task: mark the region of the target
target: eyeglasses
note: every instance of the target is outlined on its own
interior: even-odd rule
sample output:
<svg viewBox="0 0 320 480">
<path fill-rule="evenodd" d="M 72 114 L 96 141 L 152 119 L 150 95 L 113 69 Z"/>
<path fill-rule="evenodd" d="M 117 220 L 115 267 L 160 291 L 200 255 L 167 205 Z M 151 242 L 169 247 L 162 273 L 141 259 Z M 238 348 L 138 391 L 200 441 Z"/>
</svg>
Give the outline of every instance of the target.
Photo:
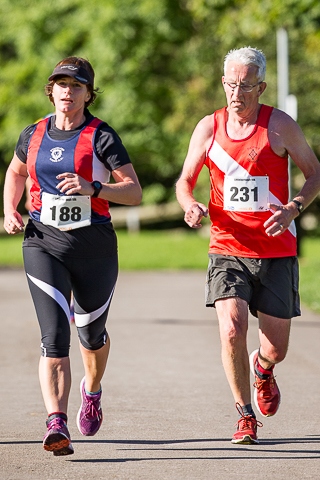
<svg viewBox="0 0 320 480">
<path fill-rule="evenodd" d="M 230 82 L 224 82 L 224 86 L 226 84 L 233 90 L 235 90 L 236 87 L 239 87 L 241 91 L 245 92 L 246 93 L 252 92 L 253 88 L 262 83 L 264 83 L 261 81 L 254 85 L 239 84 Z"/>
</svg>

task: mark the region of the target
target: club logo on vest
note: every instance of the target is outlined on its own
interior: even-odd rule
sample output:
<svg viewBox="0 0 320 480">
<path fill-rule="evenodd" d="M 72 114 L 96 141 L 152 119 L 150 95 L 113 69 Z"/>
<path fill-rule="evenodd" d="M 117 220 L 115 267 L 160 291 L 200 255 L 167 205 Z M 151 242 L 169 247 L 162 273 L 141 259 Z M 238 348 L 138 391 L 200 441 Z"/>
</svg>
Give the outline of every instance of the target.
<svg viewBox="0 0 320 480">
<path fill-rule="evenodd" d="M 59 162 L 63 160 L 63 156 L 64 148 L 60 147 L 56 147 L 50 150 L 51 156 L 50 161 L 54 162 L 55 163 Z"/>
<path fill-rule="evenodd" d="M 250 147 L 248 154 L 249 158 L 248 160 L 255 163 L 258 159 L 258 151 L 257 153 L 258 148 L 256 147 Z"/>
</svg>

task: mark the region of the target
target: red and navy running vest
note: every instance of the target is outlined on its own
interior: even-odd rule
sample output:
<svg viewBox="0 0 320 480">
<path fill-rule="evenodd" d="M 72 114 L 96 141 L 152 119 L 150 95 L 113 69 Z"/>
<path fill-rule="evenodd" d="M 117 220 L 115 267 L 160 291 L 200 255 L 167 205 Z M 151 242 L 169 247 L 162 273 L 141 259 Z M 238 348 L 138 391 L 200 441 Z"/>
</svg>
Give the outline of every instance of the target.
<svg viewBox="0 0 320 480">
<path fill-rule="evenodd" d="M 91 122 L 80 130 L 76 132 L 72 138 L 65 140 L 53 140 L 48 134 L 49 117 L 38 122 L 31 136 L 28 147 L 27 158 L 27 166 L 28 172 L 32 181 L 32 186 L 30 191 L 31 199 L 31 207 L 30 214 L 33 219 L 40 221 L 41 205 L 41 198 L 43 191 L 55 195 L 64 195 L 55 187 L 59 182 L 56 177 L 59 174 L 67 172 L 77 174 L 90 182 L 94 180 L 98 180 L 103 183 L 107 183 L 110 178 L 110 172 L 98 158 L 95 152 L 94 145 L 94 140 L 97 129 L 103 122 L 97 118 L 93 118 Z M 105 223 L 110 221 L 109 201 L 98 198 L 91 198 L 91 223 Z"/>
</svg>

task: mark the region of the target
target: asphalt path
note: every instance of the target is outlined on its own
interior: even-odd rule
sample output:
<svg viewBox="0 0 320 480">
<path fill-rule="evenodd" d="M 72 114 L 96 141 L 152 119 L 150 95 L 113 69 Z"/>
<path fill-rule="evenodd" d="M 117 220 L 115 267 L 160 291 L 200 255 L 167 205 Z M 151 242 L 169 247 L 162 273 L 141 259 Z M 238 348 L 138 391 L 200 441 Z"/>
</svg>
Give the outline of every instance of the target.
<svg viewBox="0 0 320 480">
<path fill-rule="evenodd" d="M 104 421 L 97 436 L 89 438 L 81 436 L 76 427 L 76 416 L 80 403 L 79 384 L 83 374 L 76 332 L 73 324 L 71 352 L 73 379 L 69 409 L 69 426 L 75 453 L 66 457 L 56 457 L 42 449 L 46 415 L 40 391 L 37 373 L 40 350 L 39 331 L 23 270 L 0 270 L 1 333 L 0 338 L 0 480 L 82 480 L 86 479 L 157 480 L 320 479 L 320 364 L 318 355 L 320 347 L 320 317 L 303 308 L 303 316 L 293 321 L 289 352 L 285 361 L 275 369 L 282 396 L 282 403 L 276 416 L 268 418 L 257 417 L 264 425 L 259 430 L 260 445 L 233 445 L 230 441 L 235 429 L 237 414 L 221 365 L 218 326 L 214 309 L 203 307 L 205 272 L 121 272 L 108 321 L 111 344 L 110 360 L 103 382 L 103 399 Z M 257 324 L 255 318 L 250 318 L 248 345 L 250 351 L 257 348 Z"/>
</svg>

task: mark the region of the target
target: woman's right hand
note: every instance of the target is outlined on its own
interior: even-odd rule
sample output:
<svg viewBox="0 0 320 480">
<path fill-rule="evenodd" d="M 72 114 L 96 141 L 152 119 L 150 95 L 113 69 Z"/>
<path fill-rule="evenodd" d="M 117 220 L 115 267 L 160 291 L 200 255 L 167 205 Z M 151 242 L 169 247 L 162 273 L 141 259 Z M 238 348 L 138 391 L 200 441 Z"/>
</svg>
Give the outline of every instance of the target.
<svg viewBox="0 0 320 480">
<path fill-rule="evenodd" d="M 15 211 L 10 214 L 5 215 L 4 220 L 4 227 L 7 233 L 13 235 L 21 233 L 24 231 L 24 227 L 25 225 L 22 219 L 22 216 L 16 211 Z"/>
</svg>

